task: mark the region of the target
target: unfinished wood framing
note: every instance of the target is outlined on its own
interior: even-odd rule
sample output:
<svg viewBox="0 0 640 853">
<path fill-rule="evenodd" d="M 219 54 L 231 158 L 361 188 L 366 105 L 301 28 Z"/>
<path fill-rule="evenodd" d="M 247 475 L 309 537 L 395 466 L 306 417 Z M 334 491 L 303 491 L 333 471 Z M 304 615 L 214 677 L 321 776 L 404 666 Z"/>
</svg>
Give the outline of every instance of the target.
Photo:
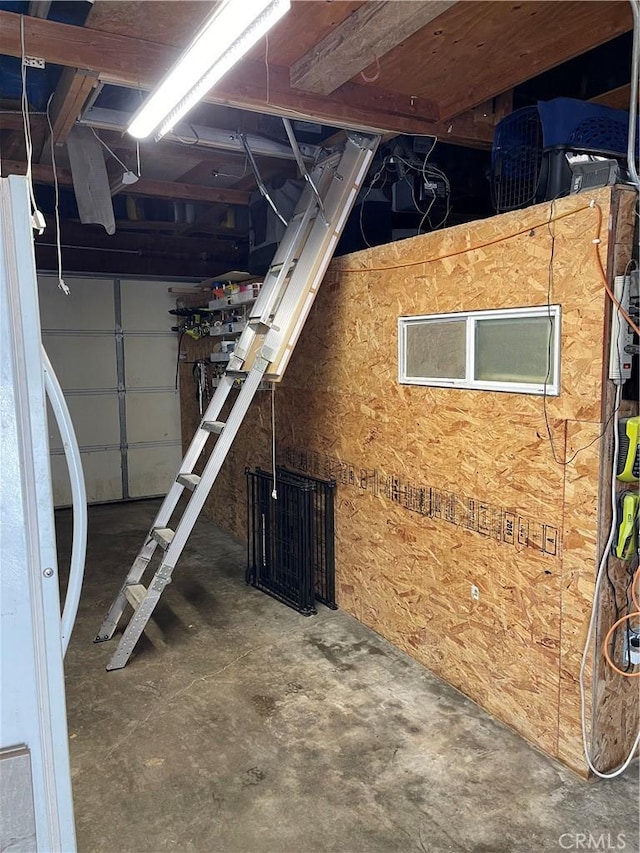
<svg viewBox="0 0 640 853">
<path fill-rule="evenodd" d="M 96 84 L 98 75 L 94 72 L 86 72 L 77 69 L 65 68 L 62 73 L 61 78 L 56 89 L 51 106 L 51 120 L 53 131 L 53 140 L 55 144 L 64 143 L 81 112 L 86 101 Z"/>
<path fill-rule="evenodd" d="M 370 64 L 373 56 L 378 59 L 454 5 L 457 0 L 430 0 L 426 2 L 398 3 L 393 0 L 383 0 L 383 2 L 365 3 L 328 34 L 306 54 L 296 60 L 291 69 L 291 84 L 296 88 L 327 96 L 361 72 Z M 365 83 L 372 79 L 366 78 Z"/>
<path fill-rule="evenodd" d="M 539 206 L 357 253 L 333 261 L 283 382 L 275 394 L 278 459 L 283 465 L 338 480 L 336 519 L 337 594 L 339 606 L 407 652 L 538 746 L 586 777 L 581 738 L 578 675 L 599 556 L 598 494 L 602 466 L 609 467 L 602 436 L 603 344 L 606 299 L 595 259 L 598 209 L 588 206 L 593 197 L 603 215 L 600 250 L 606 264 L 610 243 L 630 245 L 631 203 L 625 191 L 604 189 Z M 397 380 L 397 316 L 546 304 L 549 286 L 551 301 L 562 304 L 562 394 L 557 398 L 400 385 Z M 242 539 L 246 535 L 244 467 L 270 464 L 270 394 L 257 396 L 207 505 L 207 515 Z M 635 711 L 631 711 L 633 689 L 597 663 L 594 707 L 596 756 L 603 770 L 615 765 L 631 743 Z M 183 366 L 183 434 L 187 442 L 198 421 L 189 366 Z M 211 341 L 183 344 L 189 359 L 210 353 Z M 603 600 L 602 625 L 612 624 L 611 603 Z M 606 230 L 613 197 L 615 217 L 613 237 Z M 594 685 L 589 671 L 587 700 L 591 708 Z M 556 234 L 550 283 L 551 230 Z M 471 584 L 479 588 L 479 601 L 471 599 Z M 624 261 L 624 252 L 617 253 L 616 270 Z M 545 405 L 553 447 L 545 424 Z M 431 501 L 426 513 L 420 499 Z"/>
<path fill-rule="evenodd" d="M 249 202 L 249 193 L 241 190 L 210 187 L 176 182 L 170 182 L 141 177 L 136 183 L 123 186 L 120 192 L 135 196 L 168 198 L 179 200 L 201 202 L 213 204 L 220 203 L 242 206 L 247 206 Z M 32 177 L 34 182 L 53 185 L 54 181 L 53 167 L 41 164 L 32 164 Z M 2 160 L 2 175 L 19 174 L 26 174 L 26 162 Z M 58 168 L 57 179 L 61 186 L 73 186 L 72 176 L 69 170 Z"/>
</svg>

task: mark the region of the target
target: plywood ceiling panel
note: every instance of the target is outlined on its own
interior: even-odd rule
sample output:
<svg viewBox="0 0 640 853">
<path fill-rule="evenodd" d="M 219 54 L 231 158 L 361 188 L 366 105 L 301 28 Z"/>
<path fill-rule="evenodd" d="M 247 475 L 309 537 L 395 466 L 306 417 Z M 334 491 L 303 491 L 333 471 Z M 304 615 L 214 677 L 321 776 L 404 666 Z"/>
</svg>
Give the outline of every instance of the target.
<svg viewBox="0 0 640 853">
<path fill-rule="evenodd" d="M 365 0 L 336 0 L 294 0 L 290 10 L 269 34 L 268 42 L 269 60 L 270 64 L 288 67 L 307 52 L 317 43 L 361 6 Z M 253 59 L 265 59 L 265 42 L 263 38 L 247 56 Z"/>
<path fill-rule="evenodd" d="M 87 27 L 105 32 L 143 39 L 147 41 L 179 47 L 185 47 L 202 24 L 204 20 L 219 3 L 201 0 L 146 0 L 146 2 L 132 2 L 128 0 L 98 0 L 94 5 L 86 23 Z"/>
<path fill-rule="evenodd" d="M 147 0 L 141 3 L 130 0 L 97 0 L 86 24 L 91 29 L 117 34 L 182 48 L 186 46 L 207 17 L 221 3 L 208 0 Z M 355 11 L 365 0 L 295 0 L 285 18 L 269 33 L 269 64 L 288 66 L 305 53 L 321 38 Z M 253 59 L 265 59 L 265 39 L 261 40 L 247 56 Z"/>
<path fill-rule="evenodd" d="M 562 2 L 461 2 L 368 68 L 365 74 L 376 79 L 375 85 L 387 90 L 425 98 L 440 105 L 440 119 L 449 119 L 542 72 L 632 29 L 631 6 L 626 2 Z M 363 83 L 359 74 L 352 82 Z"/>
</svg>

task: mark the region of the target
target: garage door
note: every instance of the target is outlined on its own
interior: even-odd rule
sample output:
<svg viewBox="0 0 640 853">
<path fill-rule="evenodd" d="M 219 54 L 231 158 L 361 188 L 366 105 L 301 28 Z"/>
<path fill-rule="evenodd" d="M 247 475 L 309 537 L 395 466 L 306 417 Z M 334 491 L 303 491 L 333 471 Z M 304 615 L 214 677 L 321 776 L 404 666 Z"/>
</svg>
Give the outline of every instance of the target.
<svg viewBox="0 0 640 853">
<path fill-rule="evenodd" d="M 81 451 L 89 503 L 165 494 L 181 461 L 179 396 L 174 387 L 177 338 L 170 330 L 171 318 L 167 312 L 176 303 L 167 290 L 171 282 L 90 277 L 65 277 L 71 289 L 71 297 L 65 297 L 58 288 L 55 277 L 41 275 L 39 281 L 42 338 L 67 400 Z M 60 437 L 50 412 L 50 445 L 55 505 L 62 506 L 70 504 L 70 489 Z"/>
</svg>

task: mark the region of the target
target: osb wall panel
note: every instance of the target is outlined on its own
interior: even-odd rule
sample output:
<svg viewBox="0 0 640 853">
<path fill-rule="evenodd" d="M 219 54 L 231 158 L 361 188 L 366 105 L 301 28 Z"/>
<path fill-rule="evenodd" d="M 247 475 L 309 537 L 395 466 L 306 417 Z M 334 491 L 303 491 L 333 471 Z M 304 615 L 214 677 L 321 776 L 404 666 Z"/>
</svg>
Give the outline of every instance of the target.
<svg viewBox="0 0 640 853">
<path fill-rule="evenodd" d="M 330 267 L 282 385 L 255 402 L 206 508 L 211 517 L 242 539 L 246 531 L 244 466 L 269 465 L 271 404 L 275 404 L 278 461 L 288 466 L 338 478 L 336 524 L 337 604 L 464 692 L 543 750 L 586 775 L 580 739 L 577 678 L 595 572 L 600 448 L 604 292 L 594 258 L 599 209 L 588 206 L 593 196 L 602 214 L 600 251 L 606 261 L 611 191 L 607 189 L 516 212 L 336 259 Z M 397 380 L 397 317 L 402 315 L 541 305 L 548 301 L 562 304 L 562 394 L 557 398 L 400 385 Z M 479 601 L 471 599 L 471 584 L 479 588 Z"/>
<path fill-rule="evenodd" d="M 617 767 L 627 758 L 633 733 L 637 732 L 639 723 L 638 679 L 621 677 L 607 665 L 601 652 L 605 635 L 620 611 L 625 612 L 630 578 L 628 564 L 610 556 L 608 561 L 606 582 L 603 586 L 602 601 L 597 628 L 597 653 L 594 660 L 595 687 L 593 727 L 593 754 L 596 767 L 608 769 Z M 615 194 L 612 200 L 612 217 L 614 224 L 614 240 L 608 253 L 608 270 L 610 279 L 626 270 L 631 256 L 635 220 L 634 213 L 634 195 L 630 192 Z M 604 548 L 610 522 L 610 493 L 611 475 L 608 460 L 612 452 L 611 431 L 608 431 L 602 458 L 600 485 L 599 538 L 599 551 Z M 614 405 L 613 389 L 609 383 L 603 398 L 602 422 L 607 422 L 612 416 Z M 637 398 L 635 402 L 623 401 L 620 408 L 620 417 L 638 415 Z M 609 329 L 608 317 L 604 328 Z"/>
</svg>

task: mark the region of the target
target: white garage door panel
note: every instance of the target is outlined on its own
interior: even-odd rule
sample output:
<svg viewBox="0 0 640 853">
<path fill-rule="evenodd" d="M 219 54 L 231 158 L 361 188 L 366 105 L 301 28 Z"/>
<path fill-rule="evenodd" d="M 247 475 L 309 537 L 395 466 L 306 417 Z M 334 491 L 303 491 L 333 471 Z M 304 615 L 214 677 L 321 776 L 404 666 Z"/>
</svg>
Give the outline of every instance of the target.
<svg viewBox="0 0 640 853">
<path fill-rule="evenodd" d="M 122 491 L 121 456 L 119 450 L 110 451 L 82 452 L 81 456 L 87 491 L 87 499 L 89 503 L 119 500 L 123 498 Z M 65 458 L 63 454 L 53 454 L 51 459 L 54 499 L 55 506 L 66 506 L 72 503 Z"/>
<path fill-rule="evenodd" d="M 177 339 L 175 335 L 165 337 L 145 336 L 136 337 L 130 334 L 125 334 L 124 346 L 125 378 L 127 389 L 158 387 L 162 381 L 165 387 L 174 387 L 175 378 L 177 351 Z"/>
<path fill-rule="evenodd" d="M 128 459 L 130 490 L 130 497 L 138 497 L 165 494 L 169 489 L 173 482 L 182 459 L 182 451 L 180 446 L 175 446 L 144 448 L 129 448 Z"/>
<path fill-rule="evenodd" d="M 90 278 L 66 276 L 72 295 L 66 298 L 58 289 L 56 277 L 46 275 L 39 278 L 42 335 L 44 344 L 65 395 L 82 455 L 88 498 L 91 503 L 164 494 L 172 484 L 181 460 L 181 439 L 179 394 L 174 390 L 177 338 L 169 329 L 177 320 L 167 312 L 175 307 L 175 297 L 168 293 L 169 282 Z M 60 437 L 53 417 L 49 412 L 49 432 L 55 504 L 70 504 L 70 489 Z"/>
<path fill-rule="evenodd" d="M 118 398 L 114 395 L 103 395 L 84 394 L 80 395 L 67 395 L 65 399 L 70 413 L 77 439 L 80 448 L 115 445 L 119 449 L 120 440 L 119 435 L 119 419 Z M 62 448 L 62 444 L 54 417 L 50 407 L 48 409 L 50 450 L 57 450 Z"/>
<path fill-rule="evenodd" d="M 140 442 L 150 442 L 171 440 L 181 444 L 181 429 L 179 408 L 176 404 L 177 392 L 163 392 L 145 393 L 127 392 L 126 418 L 127 422 L 127 440 L 130 445 Z"/>
<path fill-rule="evenodd" d="M 48 335 L 43 332 L 43 343 L 55 370 L 59 381 L 64 391 L 117 388 L 115 341 L 113 337 L 76 335 L 72 336 L 60 335 Z"/>
<path fill-rule="evenodd" d="M 158 331 L 167 332 L 171 326 L 176 324 L 176 318 L 169 315 L 168 311 L 176 308 L 176 300 L 175 295 L 169 294 L 167 282 L 145 281 L 138 281 L 121 279 L 120 283 L 122 312 L 122 327 L 124 331 Z"/>
<path fill-rule="evenodd" d="M 42 329 L 101 331 L 113 330 L 114 305 L 113 294 L 113 281 L 109 279 L 93 279 L 71 278 L 68 283 L 72 294 L 67 297 L 61 292 L 54 277 L 42 276 L 39 280 L 39 294 Z"/>
</svg>

